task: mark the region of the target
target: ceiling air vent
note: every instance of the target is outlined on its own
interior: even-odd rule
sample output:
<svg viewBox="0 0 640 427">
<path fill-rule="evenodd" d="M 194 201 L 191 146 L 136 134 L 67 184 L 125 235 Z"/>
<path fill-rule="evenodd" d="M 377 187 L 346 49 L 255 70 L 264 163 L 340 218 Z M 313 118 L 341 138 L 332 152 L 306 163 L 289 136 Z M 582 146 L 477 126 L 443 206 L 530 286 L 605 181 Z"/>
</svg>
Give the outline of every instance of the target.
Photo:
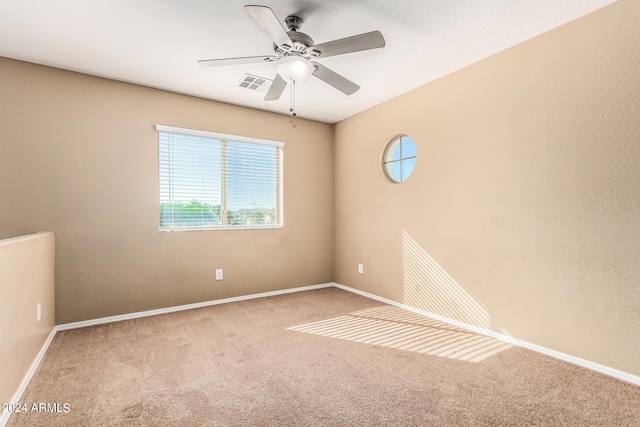
<svg viewBox="0 0 640 427">
<path fill-rule="evenodd" d="M 272 80 L 266 78 L 253 75 L 249 74 L 245 74 L 244 76 L 238 84 L 239 87 L 260 92 L 267 92 L 267 91 L 271 85 Z"/>
</svg>

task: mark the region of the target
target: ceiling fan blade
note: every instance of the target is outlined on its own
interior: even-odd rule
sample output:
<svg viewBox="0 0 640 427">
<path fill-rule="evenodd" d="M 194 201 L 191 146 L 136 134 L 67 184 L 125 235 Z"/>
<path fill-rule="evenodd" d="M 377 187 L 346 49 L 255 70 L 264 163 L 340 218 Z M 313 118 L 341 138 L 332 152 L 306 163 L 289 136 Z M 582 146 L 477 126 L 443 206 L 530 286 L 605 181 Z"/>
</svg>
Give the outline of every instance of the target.
<svg viewBox="0 0 640 427">
<path fill-rule="evenodd" d="M 266 101 L 274 101 L 278 100 L 286 87 L 287 83 L 279 74 L 277 74 L 270 87 L 264 99 Z"/>
<path fill-rule="evenodd" d="M 284 45 L 292 47 L 293 43 L 282 25 L 271 9 L 265 6 L 251 5 L 246 5 L 245 9 L 253 18 L 269 35 L 279 48 Z"/>
<path fill-rule="evenodd" d="M 350 95 L 359 90 L 360 86 L 356 84 L 330 69 L 316 62 L 311 62 L 314 66 L 315 70 L 312 74 L 316 77 L 347 95 Z"/>
<path fill-rule="evenodd" d="M 320 52 L 319 58 L 322 58 L 349 53 L 373 49 L 385 47 L 385 40 L 382 34 L 378 30 L 328 42 L 313 46 L 310 49 Z"/>
<path fill-rule="evenodd" d="M 202 60 L 198 61 L 199 66 L 204 67 L 211 67 L 224 66 L 245 64 L 263 62 L 271 62 L 277 59 L 275 56 L 254 56 L 252 57 L 245 57 L 227 58 L 206 60 Z"/>
</svg>

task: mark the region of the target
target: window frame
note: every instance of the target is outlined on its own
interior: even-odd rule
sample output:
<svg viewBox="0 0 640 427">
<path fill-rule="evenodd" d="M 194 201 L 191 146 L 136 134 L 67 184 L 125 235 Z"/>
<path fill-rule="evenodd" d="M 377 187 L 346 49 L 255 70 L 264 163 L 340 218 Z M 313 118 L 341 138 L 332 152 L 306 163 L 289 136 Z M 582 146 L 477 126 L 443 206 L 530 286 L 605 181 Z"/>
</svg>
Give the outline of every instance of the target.
<svg viewBox="0 0 640 427">
<path fill-rule="evenodd" d="M 258 138 L 213 132 L 179 127 L 157 124 L 156 129 L 158 141 L 158 168 L 157 172 L 158 182 L 158 206 L 157 215 L 159 232 L 219 231 L 226 230 L 267 230 L 283 228 L 284 220 L 283 182 L 284 178 L 284 142 Z M 231 224 L 217 225 L 173 226 L 161 226 L 162 189 L 161 142 L 162 133 L 205 138 L 220 141 L 221 145 L 221 153 L 220 157 L 221 167 L 220 174 L 221 198 L 220 209 L 222 213 L 222 222 L 227 221 L 227 206 L 228 196 L 227 183 L 228 172 L 226 163 L 228 151 L 226 146 L 228 142 L 270 146 L 275 147 L 276 158 L 274 167 L 275 177 L 275 201 L 276 223 L 272 224 L 249 224 L 235 225 Z"/>
<path fill-rule="evenodd" d="M 381 154 L 380 162 L 379 162 L 383 176 L 386 178 L 388 182 L 395 184 L 402 184 L 413 174 L 416 161 L 417 163 L 417 147 L 415 141 L 409 136 L 405 134 L 397 134 L 389 139 L 385 144 Z M 403 139 L 407 138 L 413 145 L 416 155 L 404 157 L 402 153 Z M 400 165 L 400 180 L 395 180 L 388 171 L 388 166 L 391 166 L 395 163 Z M 404 162 L 414 159 L 414 166 L 406 177 L 402 180 L 402 170 Z M 400 146 L 400 159 L 389 159 L 393 154 L 393 150 L 396 144 Z"/>
</svg>

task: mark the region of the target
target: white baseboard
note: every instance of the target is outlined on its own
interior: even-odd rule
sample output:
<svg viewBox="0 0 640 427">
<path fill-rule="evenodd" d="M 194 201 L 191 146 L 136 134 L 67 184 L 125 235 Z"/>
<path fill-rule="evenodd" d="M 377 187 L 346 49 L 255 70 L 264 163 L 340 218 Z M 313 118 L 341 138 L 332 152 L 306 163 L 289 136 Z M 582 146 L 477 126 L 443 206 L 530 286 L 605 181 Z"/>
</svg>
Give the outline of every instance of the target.
<svg viewBox="0 0 640 427">
<path fill-rule="evenodd" d="M 544 354 L 612 377 L 640 386 L 640 376 L 633 375 L 613 368 L 547 348 L 486 329 L 464 323 L 420 309 L 403 304 L 366 292 L 333 282 L 333 286 L 353 293 L 416 313 L 439 321 L 484 335 Z"/>
<path fill-rule="evenodd" d="M 62 331 L 115 322 L 157 315 L 192 309 L 222 304 L 285 294 L 324 288 L 332 287 L 334 283 L 321 284 L 287 289 L 235 297 L 190 304 L 145 311 L 141 312 L 137 312 L 82 321 L 58 325 L 56 327 L 56 331 Z"/>
<path fill-rule="evenodd" d="M 32 363 L 15 393 L 10 402 L 2 402 L 7 403 L 15 404 L 19 402 L 34 373 L 35 373 L 56 333 L 56 329 L 54 326 Z M 0 412 L 0 427 L 4 427 L 13 413 L 7 412 Z"/>
</svg>

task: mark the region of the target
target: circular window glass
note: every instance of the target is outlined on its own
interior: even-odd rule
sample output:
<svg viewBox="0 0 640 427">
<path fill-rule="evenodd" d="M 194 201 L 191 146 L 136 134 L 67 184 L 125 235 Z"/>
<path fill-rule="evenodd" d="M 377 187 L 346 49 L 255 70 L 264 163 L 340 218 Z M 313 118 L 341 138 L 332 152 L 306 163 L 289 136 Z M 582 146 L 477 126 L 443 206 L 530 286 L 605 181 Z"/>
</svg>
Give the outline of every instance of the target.
<svg viewBox="0 0 640 427">
<path fill-rule="evenodd" d="M 413 140 L 409 137 L 405 135 L 401 135 L 393 138 L 388 144 L 383 154 L 382 164 L 385 175 L 392 181 L 398 183 L 405 181 L 413 172 L 417 156 L 416 146 Z"/>
</svg>

